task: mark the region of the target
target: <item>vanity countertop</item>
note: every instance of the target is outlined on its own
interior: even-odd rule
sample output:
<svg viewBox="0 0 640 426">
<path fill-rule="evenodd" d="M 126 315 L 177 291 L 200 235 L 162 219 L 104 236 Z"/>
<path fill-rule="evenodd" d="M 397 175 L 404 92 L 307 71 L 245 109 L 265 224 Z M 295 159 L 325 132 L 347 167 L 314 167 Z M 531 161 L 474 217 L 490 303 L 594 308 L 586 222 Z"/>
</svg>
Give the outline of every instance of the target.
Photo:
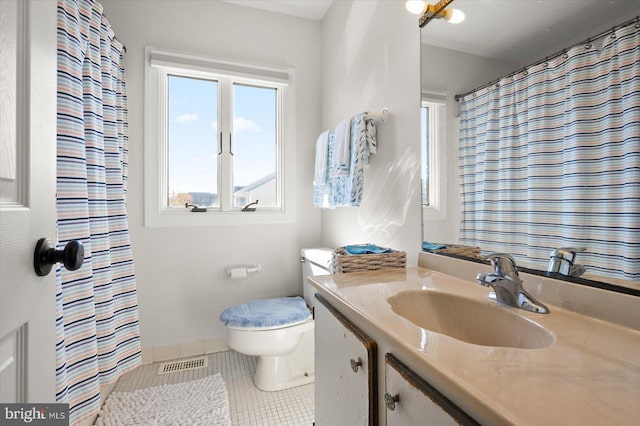
<svg viewBox="0 0 640 426">
<path fill-rule="evenodd" d="M 625 327 L 583 315 L 549 304 L 550 314 L 537 314 L 505 306 L 499 309 L 516 310 L 518 314 L 539 324 L 552 333 L 555 339 L 552 345 L 542 349 L 519 349 L 476 345 L 423 329 L 393 312 L 386 298 L 406 290 L 434 290 L 472 297 L 489 304 L 497 303 L 486 298 L 488 289 L 467 281 L 424 268 L 411 268 L 308 277 L 313 286 L 337 308 L 374 334 L 383 338 L 423 376 L 464 410 L 483 424 L 506 424 L 611 425 L 638 424 L 640 417 L 640 330 Z"/>
</svg>

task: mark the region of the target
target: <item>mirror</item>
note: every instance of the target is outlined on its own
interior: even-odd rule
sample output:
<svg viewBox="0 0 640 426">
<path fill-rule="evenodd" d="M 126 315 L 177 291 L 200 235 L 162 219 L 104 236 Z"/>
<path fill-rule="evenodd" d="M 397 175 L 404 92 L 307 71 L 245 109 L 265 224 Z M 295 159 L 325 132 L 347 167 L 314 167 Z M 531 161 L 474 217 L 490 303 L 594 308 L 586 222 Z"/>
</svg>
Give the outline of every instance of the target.
<svg viewBox="0 0 640 426">
<path fill-rule="evenodd" d="M 454 96 L 466 93 L 557 53 L 636 17 L 639 11 L 636 2 L 591 0 L 576 1 L 504 0 L 481 1 L 473 0 L 456 0 L 450 5 L 465 12 L 466 20 L 457 26 L 438 19 L 430 21 L 421 31 L 421 63 L 423 111 L 423 138 L 427 138 L 428 152 L 423 152 L 423 160 L 433 172 L 431 180 L 423 170 L 423 199 L 428 198 L 423 205 L 422 237 L 424 242 L 454 245 L 460 240 L 461 204 L 458 156 L 460 107 Z M 604 282 L 603 287 L 640 295 L 640 282 L 607 277 L 591 272 L 587 269 L 582 278 L 567 280 L 591 285 Z M 519 267 L 544 273 L 548 267 L 549 259 L 533 261 L 518 258 Z M 459 255 L 475 257 L 475 251 L 464 250 Z M 579 252 L 576 261 L 580 263 Z"/>
</svg>

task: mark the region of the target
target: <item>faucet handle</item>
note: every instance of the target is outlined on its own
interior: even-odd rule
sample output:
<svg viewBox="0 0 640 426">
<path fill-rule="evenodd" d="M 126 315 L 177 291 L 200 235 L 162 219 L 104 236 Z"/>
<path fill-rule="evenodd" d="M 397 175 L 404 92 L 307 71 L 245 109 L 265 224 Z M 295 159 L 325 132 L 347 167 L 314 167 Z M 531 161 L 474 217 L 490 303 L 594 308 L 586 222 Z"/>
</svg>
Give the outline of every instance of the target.
<svg viewBox="0 0 640 426">
<path fill-rule="evenodd" d="M 491 262 L 496 274 L 503 275 L 503 276 L 512 275 L 518 276 L 517 268 L 515 259 L 511 255 L 504 253 L 492 253 L 486 256 Z"/>
<path fill-rule="evenodd" d="M 584 252 L 588 249 L 585 247 L 564 247 L 553 250 L 550 256 L 552 258 L 557 258 L 566 259 L 571 262 L 575 259 L 576 253 Z"/>
<path fill-rule="evenodd" d="M 478 273 L 476 277 L 477 284 L 487 287 L 490 285 L 488 281 L 486 281 L 487 275 L 486 273 Z"/>
<path fill-rule="evenodd" d="M 583 265 L 573 264 L 575 265 L 572 265 L 569 271 L 569 275 L 572 277 L 579 277 L 583 275 L 586 271 L 586 267 Z"/>
<path fill-rule="evenodd" d="M 559 254 L 569 252 L 576 254 L 575 253 L 583 252 L 587 250 L 587 248 L 585 247 L 562 247 L 557 249 L 556 250 L 555 248 L 554 253 Z"/>
</svg>

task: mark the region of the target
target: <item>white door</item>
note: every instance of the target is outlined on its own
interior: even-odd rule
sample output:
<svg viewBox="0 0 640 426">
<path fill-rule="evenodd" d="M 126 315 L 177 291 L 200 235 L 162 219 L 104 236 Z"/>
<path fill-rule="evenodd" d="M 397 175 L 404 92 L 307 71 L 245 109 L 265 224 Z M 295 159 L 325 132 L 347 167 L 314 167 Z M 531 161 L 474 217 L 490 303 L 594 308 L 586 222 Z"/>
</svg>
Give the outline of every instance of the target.
<svg viewBox="0 0 640 426">
<path fill-rule="evenodd" d="M 55 243 L 56 101 L 56 0 L 0 0 L 0 263 L 0 403 L 21 402 L 44 403 L 55 402 L 55 269 L 46 278 L 35 275 L 33 264 L 34 249 L 38 238 L 45 237 Z"/>
</svg>

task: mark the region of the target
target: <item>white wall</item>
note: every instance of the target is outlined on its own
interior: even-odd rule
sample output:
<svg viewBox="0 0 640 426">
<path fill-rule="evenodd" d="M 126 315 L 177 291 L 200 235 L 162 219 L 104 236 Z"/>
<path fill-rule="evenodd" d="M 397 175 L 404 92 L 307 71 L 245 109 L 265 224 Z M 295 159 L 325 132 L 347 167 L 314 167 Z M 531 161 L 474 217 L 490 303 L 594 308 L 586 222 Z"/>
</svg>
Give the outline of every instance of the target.
<svg viewBox="0 0 640 426">
<path fill-rule="evenodd" d="M 420 244 L 420 179 L 419 175 L 420 149 L 420 47 L 418 18 L 407 12 L 402 1 L 369 0 L 371 1 L 334 1 L 322 24 L 322 129 L 334 128 L 339 121 L 363 110 L 378 111 L 383 107 L 389 107 L 390 119 L 378 125 L 378 153 L 370 159 L 370 164 L 365 172 L 364 195 L 360 208 L 346 207 L 322 211 L 322 229 L 323 245 L 335 247 L 347 244 L 370 242 L 406 251 L 409 265 L 415 265 Z"/>
<path fill-rule="evenodd" d="M 421 58 L 422 92 L 446 96 L 447 114 L 447 211 L 446 220 L 425 220 L 423 224 L 424 240 L 435 243 L 458 243 L 460 216 L 459 172 L 458 165 L 459 122 L 459 107 L 454 98 L 456 94 L 466 93 L 481 85 L 505 75 L 518 68 L 518 64 L 469 54 L 461 52 L 429 45 L 421 45 Z"/>
<path fill-rule="evenodd" d="M 138 288 L 142 343 L 144 348 L 172 345 L 203 339 L 222 338 L 224 330 L 218 320 L 219 313 L 226 307 L 255 298 L 302 294 L 302 280 L 298 258 L 300 249 L 320 244 L 320 212 L 312 207 L 312 181 L 315 140 L 320 131 L 320 60 L 321 30 L 320 23 L 214 1 L 134 1 L 102 0 L 106 14 L 118 37 L 127 47 L 126 59 L 129 107 L 130 171 L 128 199 L 129 220 Z M 296 144 L 296 164 L 290 165 L 295 171 L 297 222 L 289 225 L 185 228 L 145 228 L 143 224 L 143 182 L 144 46 L 148 46 L 258 64 L 296 68 L 296 139 L 292 142 Z M 225 276 L 224 266 L 239 263 L 261 263 L 263 271 L 242 281 L 232 281 Z"/>
</svg>

